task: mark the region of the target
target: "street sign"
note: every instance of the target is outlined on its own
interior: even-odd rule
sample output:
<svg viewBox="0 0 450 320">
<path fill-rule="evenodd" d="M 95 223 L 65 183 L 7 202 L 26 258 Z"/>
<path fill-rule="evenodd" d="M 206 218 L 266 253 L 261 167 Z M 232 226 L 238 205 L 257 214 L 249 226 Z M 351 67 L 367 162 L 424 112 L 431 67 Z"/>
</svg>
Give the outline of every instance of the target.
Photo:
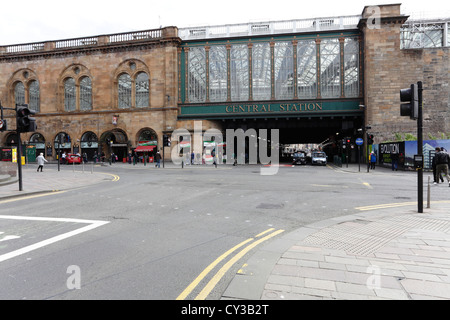
<svg viewBox="0 0 450 320">
<path fill-rule="evenodd" d="M 364 142 L 362 138 L 357 138 L 355 141 L 356 145 L 360 146 L 363 145 L 363 141 Z"/>
</svg>

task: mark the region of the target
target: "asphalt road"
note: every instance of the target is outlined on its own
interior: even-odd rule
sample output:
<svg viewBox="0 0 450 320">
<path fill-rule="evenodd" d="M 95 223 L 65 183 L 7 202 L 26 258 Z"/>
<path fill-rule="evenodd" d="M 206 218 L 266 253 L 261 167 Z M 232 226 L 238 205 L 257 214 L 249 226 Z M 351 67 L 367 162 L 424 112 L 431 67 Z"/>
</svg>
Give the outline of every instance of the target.
<svg viewBox="0 0 450 320">
<path fill-rule="evenodd" d="M 383 169 L 369 173 L 351 173 L 326 167 L 280 167 L 276 175 L 261 175 L 259 166 L 184 168 L 185 169 L 123 166 L 102 167 L 98 169 L 121 178 L 99 184 L 34 198 L 26 198 L 3 204 L 0 208 L 0 215 L 19 216 L 23 219 L 1 219 L 0 233 L 13 237 L 0 242 L 0 256 L 5 258 L 0 263 L 0 299 L 151 299 L 174 300 L 184 291 L 184 299 L 194 299 L 214 274 L 201 277 L 197 286 L 188 287 L 212 263 L 230 249 L 259 234 L 280 231 L 272 239 L 313 222 L 357 212 L 357 207 L 416 200 L 416 174 L 407 172 L 393 172 Z M 211 289 L 205 299 L 219 300 L 231 280 L 256 248 L 230 266 Z M 433 191 L 434 200 L 447 199 L 449 190 L 441 186 Z M 37 246 L 28 252 L 19 251 L 26 246 Z M 16 256 L 4 257 L 7 252 L 17 252 Z"/>
</svg>

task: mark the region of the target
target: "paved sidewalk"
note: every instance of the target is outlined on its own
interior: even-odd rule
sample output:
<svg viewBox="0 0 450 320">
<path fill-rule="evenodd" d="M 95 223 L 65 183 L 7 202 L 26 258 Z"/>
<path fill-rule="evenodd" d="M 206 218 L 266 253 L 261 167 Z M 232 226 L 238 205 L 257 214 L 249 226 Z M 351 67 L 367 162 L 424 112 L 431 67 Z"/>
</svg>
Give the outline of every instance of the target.
<svg viewBox="0 0 450 320">
<path fill-rule="evenodd" d="M 330 299 L 344 299 L 359 300 L 384 299 L 395 300 L 450 299 L 450 200 L 433 204 L 431 209 L 424 209 L 424 213 L 419 214 L 415 208 L 407 207 L 364 211 L 360 213 L 322 221 L 308 225 L 275 240 L 254 254 L 231 283 L 223 296 L 224 299 L 279 300 Z"/>
<path fill-rule="evenodd" d="M 12 178 L 8 176 L 4 176 L 0 181 L 0 199 L 5 198 L 21 196 L 39 193 L 53 192 L 58 191 L 72 189 L 94 184 L 102 182 L 106 180 L 113 180 L 115 176 L 108 174 L 100 173 L 92 170 L 92 166 L 88 165 L 84 166 L 84 173 L 82 167 L 78 165 L 72 170 L 66 167 L 58 172 L 57 164 L 49 164 L 45 165 L 42 173 L 36 171 L 38 165 L 30 164 L 22 167 L 22 191 L 19 191 L 19 187 L 18 176 Z"/>
</svg>

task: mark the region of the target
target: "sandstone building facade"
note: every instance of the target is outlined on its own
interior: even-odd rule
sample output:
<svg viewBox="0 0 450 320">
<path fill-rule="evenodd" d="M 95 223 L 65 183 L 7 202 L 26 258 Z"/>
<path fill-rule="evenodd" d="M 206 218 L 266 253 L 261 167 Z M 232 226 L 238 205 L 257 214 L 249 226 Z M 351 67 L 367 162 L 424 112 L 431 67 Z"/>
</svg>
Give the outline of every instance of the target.
<svg viewBox="0 0 450 320">
<path fill-rule="evenodd" d="M 204 27 L 181 29 L 170 27 L 154 30 L 9 46 L 0 44 L 0 99 L 4 107 L 13 107 L 17 103 L 26 103 L 36 110 L 38 132 L 22 134 L 22 141 L 55 158 L 58 146 L 67 152 L 86 152 L 91 159 L 95 153 L 116 154 L 122 160 L 132 149 L 154 145 L 157 150 L 162 148 L 162 135 L 181 127 L 193 132 L 195 120 L 203 120 L 203 130 L 213 127 L 222 130 L 229 128 L 280 128 L 282 140 L 292 142 L 299 138 L 314 140 L 308 142 L 336 141 L 335 133 L 356 138 L 361 133 L 358 129 L 370 126 L 376 143 L 394 139 L 396 133 L 416 133 L 416 122 L 400 115 L 399 90 L 422 80 L 424 87 L 424 135 L 450 134 L 450 99 L 449 20 L 413 22 L 400 12 L 400 4 L 364 7 L 361 16 L 303 20 L 288 22 L 272 22 L 229 26 L 225 29 Z M 17 139 L 14 132 L 1 132 L 0 146 L 12 145 Z M 14 114 L 5 112 L 9 129 L 15 129 Z"/>
</svg>

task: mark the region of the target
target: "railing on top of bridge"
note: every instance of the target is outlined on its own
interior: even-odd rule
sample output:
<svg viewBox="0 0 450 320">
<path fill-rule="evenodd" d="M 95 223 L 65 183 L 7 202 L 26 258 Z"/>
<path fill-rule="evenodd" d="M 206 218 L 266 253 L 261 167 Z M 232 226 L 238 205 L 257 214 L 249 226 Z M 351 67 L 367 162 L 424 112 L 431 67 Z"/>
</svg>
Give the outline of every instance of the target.
<svg viewBox="0 0 450 320">
<path fill-rule="evenodd" d="M 120 33 L 107 35 L 96 36 L 61 40 L 22 44 L 4 46 L 0 46 L 0 55 L 5 54 L 27 53 L 49 51 L 57 49 L 79 48 L 92 46 L 113 44 L 137 41 L 152 40 L 161 39 L 164 35 L 164 29 L 154 29 L 152 30 L 147 30 L 141 31 Z"/>
<path fill-rule="evenodd" d="M 401 49 L 418 49 L 429 48 L 450 47 L 450 18 L 423 19 L 410 19 L 402 26 L 400 36 L 401 34 L 401 41 L 400 43 Z"/>
<path fill-rule="evenodd" d="M 267 35 L 276 34 L 304 32 L 310 32 L 327 31 L 349 29 L 356 29 L 361 18 L 360 14 L 350 16 L 330 17 L 307 19 L 259 22 L 252 22 L 241 24 L 229 24 L 225 25 L 181 28 L 178 29 L 178 35 L 182 40 L 186 40 L 218 38 L 223 38 L 241 36 Z"/>
</svg>

